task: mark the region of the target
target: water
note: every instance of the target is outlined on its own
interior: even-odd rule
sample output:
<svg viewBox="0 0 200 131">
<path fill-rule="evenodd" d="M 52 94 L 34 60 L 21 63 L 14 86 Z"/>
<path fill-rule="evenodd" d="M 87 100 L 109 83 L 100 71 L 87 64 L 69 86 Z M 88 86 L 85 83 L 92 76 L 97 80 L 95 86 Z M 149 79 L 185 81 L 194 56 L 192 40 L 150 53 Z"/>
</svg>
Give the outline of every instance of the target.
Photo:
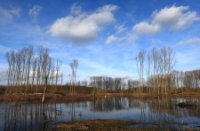
<svg viewBox="0 0 200 131">
<path fill-rule="evenodd" d="M 175 129 L 186 129 L 190 128 L 200 130 L 200 99 L 166 99 L 158 100 L 156 99 L 140 100 L 124 97 L 107 97 L 94 101 L 75 102 L 67 103 L 61 103 L 57 104 L 47 103 L 43 105 L 36 103 L 0 103 L 0 130 L 5 131 L 24 131 L 28 130 L 32 131 L 39 130 L 45 130 L 49 128 L 54 128 L 58 123 L 79 120 L 105 119 L 109 119 L 126 120 L 136 123 L 130 126 L 132 128 L 157 128 L 164 129 L 162 128 Z M 195 103 L 197 106 L 190 108 L 181 108 L 175 105 L 183 101 L 187 101 Z"/>
</svg>

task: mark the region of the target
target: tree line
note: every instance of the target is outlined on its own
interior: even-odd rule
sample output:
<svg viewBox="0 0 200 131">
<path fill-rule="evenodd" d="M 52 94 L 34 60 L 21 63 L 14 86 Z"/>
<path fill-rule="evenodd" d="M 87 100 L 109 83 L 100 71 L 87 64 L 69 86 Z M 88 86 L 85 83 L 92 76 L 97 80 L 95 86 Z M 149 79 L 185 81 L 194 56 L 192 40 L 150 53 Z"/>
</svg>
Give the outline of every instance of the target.
<svg viewBox="0 0 200 131">
<path fill-rule="evenodd" d="M 91 76 L 89 81 L 77 82 L 77 76 L 78 60 L 74 59 L 69 64 L 71 70 L 70 79 L 70 92 L 75 92 L 75 86 L 84 86 L 100 88 L 100 89 L 113 91 L 116 90 L 133 89 L 137 89 L 141 91 L 147 90 L 152 91 L 158 94 L 163 93 L 167 93 L 170 89 L 175 88 L 200 88 L 200 70 L 186 71 L 175 71 L 174 68 L 176 61 L 175 53 L 173 49 L 169 47 L 164 47 L 162 48 L 153 48 L 149 50 L 140 50 L 135 57 L 135 64 L 138 74 L 138 79 L 131 79 L 120 77 L 115 78 L 106 76 Z M 40 48 L 36 51 L 31 47 L 27 47 L 29 48 L 24 48 L 18 51 L 13 50 L 6 53 L 6 55 L 8 66 L 8 77 L 7 81 L 8 85 L 12 86 L 29 85 L 43 85 L 46 83 L 50 85 L 57 85 L 62 84 L 63 79 L 64 75 L 61 70 L 61 66 L 62 62 L 59 60 L 51 57 L 47 48 Z"/>
<path fill-rule="evenodd" d="M 158 95 L 162 92 L 166 93 L 172 89 L 183 88 L 199 88 L 200 86 L 200 70 L 186 71 L 176 71 L 174 68 L 176 63 L 176 59 L 174 50 L 172 48 L 168 47 L 162 47 L 164 48 L 156 49 L 158 48 L 153 48 L 148 51 L 142 50 L 138 52 L 135 58 L 137 70 L 138 70 L 139 85 L 138 87 L 142 89 L 146 87 L 152 91 L 156 92 Z"/>
<path fill-rule="evenodd" d="M 90 78 L 90 86 L 103 89 L 104 90 L 121 90 L 126 88 L 125 78 L 119 78 L 121 77 L 115 78 L 104 76 L 93 76 L 91 77 Z"/>
<path fill-rule="evenodd" d="M 135 64 L 137 69 L 138 75 L 138 79 L 119 78 L 115 78 L 104 76 L 94 76 L 90 77 L 90 81 L 89 86 L 100 88 L 106 90 L 114 90 L 133 89 L 137 89 L 141 91 L 146 90 L 152 91 L 158 94 L 158 95 L 162 93 L 167 93 L 169 90 L 177 88 L 200 88 L 200 70 L 186 71 L 176 71 L 174 68 L 176 63 L 176 59 L 175 52 L 172 48 L 168 47 L 165 47 L 161 48 L 153 48 L 149 50 L 140 50 L 135 57 Z"/>
<path fill-rule="evenodd" d="M 46 81 L 50 84 L 54 85 L 61 84 L 63 74 L 60 69 L 61 63 L 61 61 L 57 59 L 56 60 L 51 57 L 47 48 L 42 48 L 41 46 L 37 52 L 31 47 L 27 47 L 29 48 L 24 48 L 18 51 L 14 51 L 14 50 L 7 52 L 6 55 L 8 66 L 8 77 L 7 81 L 8 85 L 16 86 L 21 85 L 40 85 L 45 84 L 45 80 Z"/>
<path fill-rule="evenodd" d="M 171 77 L 169 76 L 174 69 L 175 64 L 176 62 L 175 53 L 172 48 L 168 47 L 162 47 L 164 48 L 156 49 L 158 48 L 153 48 L 149 51 L 142 50 L 138 52 L 137 56 L 135 57 L 138 73 L 140 83 L 140 87 L 144 87 L 144 85 L 150 87 L 154 87 L 158 92 L 156 93 L 160 94 L 160 91 L 164 89 L 165 93 L 167 90 L 167 88 L 170 88 L 170 84 L 169 84 Z M 145 82 L 146 79 L 146 84 Z"/>
</svg>

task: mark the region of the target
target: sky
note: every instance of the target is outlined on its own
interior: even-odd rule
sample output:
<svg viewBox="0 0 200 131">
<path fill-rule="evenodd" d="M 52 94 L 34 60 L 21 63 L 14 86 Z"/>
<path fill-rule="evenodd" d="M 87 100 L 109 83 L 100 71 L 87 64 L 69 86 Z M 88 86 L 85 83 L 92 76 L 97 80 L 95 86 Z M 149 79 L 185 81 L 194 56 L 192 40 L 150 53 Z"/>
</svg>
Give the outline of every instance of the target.
<svg viewBox="0 0 200 131">
<path fill-rule="evenodd" d="M 135 61 L 135 57 L 139 50 L 149 50 L 154 47 L 156 48 L 169 47 L 173 48 L 176 53 L 176 57 L 177 61 L 175 66 L 175 70 L 187 70 L 198 69 L 200 65 L 200 7 L 199 0 L 113 0 L 0 0 L 0 72 L 3 73 L 7 68 L 5 53 L 11 50 L 17 50 L 26 47 L 32 46 L 36 49 L 42 46 L 48 48 L 52 57 L 62 61 L 62 69 L 65 75 L 66 81 L 70 70 L 69 63 L 74 59 L 78 59 L 79 63 L 77 74 L 78 80 L 86 80 L 91 76 L 96 75 L 100 75 L 116 77 L 120 77 L 137 78 L 137 71 Z"/>
</svg>

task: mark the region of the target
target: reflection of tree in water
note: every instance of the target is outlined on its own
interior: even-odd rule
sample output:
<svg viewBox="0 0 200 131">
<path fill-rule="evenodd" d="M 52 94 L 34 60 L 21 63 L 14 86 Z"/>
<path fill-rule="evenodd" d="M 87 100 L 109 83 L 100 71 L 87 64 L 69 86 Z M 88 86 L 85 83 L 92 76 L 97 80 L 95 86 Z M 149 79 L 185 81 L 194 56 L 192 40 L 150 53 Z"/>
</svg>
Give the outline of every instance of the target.
<svg viewBox="0 0 200 131">
<path fill-rule="evenodd" d="M 88 111 L 88 109 L 92 111 L 103 112 L 110 112 L 116 110 L 127 110 L 131 109 L 130 116 L 132 111 L 138 113 L 137 116 L 131 116 L 140 122 L 141 127 L 144 127 L 146 122 L 156 123 L 156 127 L 161 128 L 166 128 L 166 122 L 170 122 L 172 124 L 167 126 L 167 128 L 173 128 L 173 130 L 175 125 L 176 127 L 175 121 L 180 120 L 181 123 L 182 118 L 189 116 L 200 118 L 200 100 L 190 100 L 198 105 L 194 108 L 189 109 L 185 108 L 180 108 L 175 105 L 181 101 L 178 99 L 164 99 L 142 100 L 138 100 L 133 98 L 121 97 L 106 97 L 102 99 L 98 99 L 92 102 L 86 101 L 88 102 L 80 102 L 64 103 L 64 109 L 62 104 L 44 104 L 42 107 L 42 104 L 38 104 L 14 103 L 15 104 L 9 103 L 2 103 L 0 106 L 0 110 L 2 115 L 0 119 L 3 123 L 2 123 L 4 128 L 1 130 L 10 131 L 36 130 L 44 130 L 52 125 L 54 125 L 53 122 L 57 122 L 61 120 L 66 117 L 71 121 L 81 119 L 85 119 L 85 110 Z M 65 110 L 69 111 L 69 115 L 65 114 Z"/>
<path fill-rule="evenodd" d="M 92 102 L 91 105 L 91 110 L 93 111 L 97 111 L 102 112 L 107 111 L 105 112 L 116 110 L 128 109 L 134 107 L 139 107 L 140 105 L 138 101 L 136 100 L 123 97 L 106 97 L 102 99 L 98 99 Z"/>
<path fill-rule="evenodd" d="M 73 101 L 70 105 L 70 111 L 71 117 L 71 121 L 74 121 L 75 119 L 75 103 Z"/>
<path fill-rule="evenodd" d="M 191 104 L 192 103 L 195 103 L 196 105 L 195 107 L 187 108 L 181 108 L 176 105 L 176 104 L 180 102 L 180 99 L 163 99 L 159 100 L 153 100 L 150 104 L 149 102 L 149 106 L 151 110 L 151 112 L 158 113 L 156 112 L 161 112 L 162 114 L 167 113 L 165 114 L 170 114 L 176 117 L 185 117 L 189 116 L 192 117 L 196 117 L 200 118 L 200 101 L 198 99 L 194 100 L 194 99 L 189 100 Z"/>
<path fill-rule="evenodd" d="M 178 122 L 176 118 L 178 117 L 182 118 L 188 116 L 194 116 L 199 117 L 200 113 L 199 109 L 200 107 L 200 102 L 195 102 L 198 104 L 196 109 L 182 109 L 176 106 L 176 105 L 179 101 L 176 99 L 168 99 L 166 98 L 162 99 L 144 100 L 138 100 L 133 98 L 117 97 L 106 97 L 102 99 L 96 99 L 98 100 L 92 102 L 90 106 L 92 111 L 105 112 L 110 112 L 115 110 L 132 109 L 134 108 L 139 109 L 138 116 L 139 114 L 138 121 L 142 123 L 141 124 L 147 122 L 156 123 L 157 127 L 160 128 L 176 128 L 176 127 L 179 121 Z M 178 126 L 182 126 L 180 125 L 178 125 Z M 134 115 L 133 118 L 135 117 Z M 180 120 L 182 119 L 177 119 Z"/>
<path fill-rule="evenodd" d="M 1 106 L 1 109 L 4 113 L 4 117 L 2 117 L 3 121 L 3 126 L 5 131 L 21 131 L 30 130 L 30 131 L 42 129 L 45 130 L 49 125 L 47 124 L 54 124 L 51 122 L 55 121 L 60 113 L 56 110 L 56 104 L 50 104 L 52 105 L 44 104 L 45 105 L 39 104 L 28 104 L 18 103 L 20 104 L 12 103 L 6 103 Z"/>
<path fill-rule="evenodd" d="M 87 101 L 83 102 L 73 102 L 73 101 L 69 103 L 64 104 L 67 106 L 65 107 L 69 107 L 69 111 L 67 116 L 65 116 L 70 118 L 70 121 L 74 121 L 78 119 L 78 117 L 80 121 L 81 120 L 83 113 L 82 115 L 82 111 L 75 110 L 79 108 L 80 109 L 81 108 L 83 110 L 87 110 L 88 106 L 88 102 Z M 62 114 L 65 115 L 67 114 Z"/>
<path fill-rule="evenodd" d="M 193 117 L 200 118 L 200 100 L 198 99 L 191 99 L 187 101 L 187 102 L 195 104 L 194 106 L 187 108 L 181 108 L 177 106 L 175 106 L 174 113 L 173 111 L 174 115 L 177 115 L 177 117 L 184 117 L 188 116 Z M 178 103 L 177 101 L 176 103 Z"/>
<path fill-rule="evenodd" d="M 150 109 L 149 113 L 151 114 L 149 118 L 150 121 L 155 122 L 157 123 L 160 128 L 165 128 L 166 124 L 166 122 L 174 123 L 173 122 L 175 121 L 173 117 L 171 117 L 169 113 L 164 110 L 170 110 L 172 107 L 170 103 L 169 105 L 170 101 L 171 100 L 167 101 L 167 99 L 162 99 L 164 100 L 159 99 L 155 99 L 150 101 L 148 107 L 149 105 L 149 111 Z M 173 128 L 174 125 L 170 124 L 168 125 L 167 126 L 167 127 L 172 128 Z"/>
<path fill-rule="evenodd" d="M 180 99 L 154 99 L 153 101 L 152 99 L 150 103 L 149 101 L 149 113 L 155 114 L 148 118 L 152 121 L 157 121 L 158 123 L 161 127 L 165 125 L 167 123 L 165 122 L 170 122 L 171 124 L 167 126 L 173 128 L 177 122 L 180 123 L 184 122 L 182 118 L 191 117 L 195 117 L 200 118 L 200 104 L 199 100 L 196 100 L 195 103 L 198 105 L 194 108 L 181 108 L 176 105 L 176 104 L 180 102 Z M 193 100 L 189 100 L 190 102 L 194 102 L 195 101 Z M 177 119 L 178 118 L 180 119 Z M 178 120 L 180 121 L 177 121 Z"/>
<path fill-rule="evenodd" d="M 127 108 L 128 104 L 127 101 L 128 100 L 123 98 L 117 97 L 104 97 L 106 98 L 96 100 L 91 103 L 92 110 L 95 111 L 103 112 L 104 111 L 110 111 L 123 109 Z"/>
<path fill-rule="evenodd" d="M 144 101 L 139 101 L 140 105 L 140 110 L 141 108 L 140 112 L 141 110 L 140 115 L 141 113 L 140 117 L 140 121 L 143 122 L 145 121 L 145 108 L 146 110 Z"/>
</svg>

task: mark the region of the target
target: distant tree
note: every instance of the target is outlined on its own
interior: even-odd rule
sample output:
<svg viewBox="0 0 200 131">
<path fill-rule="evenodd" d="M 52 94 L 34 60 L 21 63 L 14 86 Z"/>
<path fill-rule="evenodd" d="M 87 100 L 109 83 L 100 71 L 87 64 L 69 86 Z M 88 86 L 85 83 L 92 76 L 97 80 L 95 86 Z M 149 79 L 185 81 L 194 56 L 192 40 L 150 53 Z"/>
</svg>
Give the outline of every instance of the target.
<svg viewBox="0 0 200 131">
<path fill-rule="evenodd" d="M 163 81 L 160 81 L 160 86 L 164 87 L 165 93 L 167 93 L 167 88 L 170 88 L 171 82 L 172 81 L 174 81 L 172 76 L 171 75 L 171 74 L 173 70 L 173 68 L 176 62 L 175 55 L 175 54 L 172 48 L 168 47 L 164 47 L 160 49 L 160 55 L 159 60 L 160 58 L 159 62 L 160 73 Z"/>
<path fill-rule="evenodd" d="M 135 57 L 138 72 L 139 78 L 141 85 L 140 86 L 144 87 L 144 68 L 145 56 L 145 52 L 146 51 L 143 50 L 139 51 L 139 52 L 136 57 L 136 59 Z"/>
<path fill-rule="evenodd" d="M 32 63 L 32 85 L 34 85 L 34 83 L 36 75 L 37 61 L 37 59 L 34 59 Z"/>
<path fill-rule="evenodd" d="M 7 60 L 8 64 L 8 80 L 7 81 L 8 85 L 10 85 L 12 73 L 12 63 L 11 56 L 11 52 L 7 52 L 6 55 Z"/>
<path fill-rule="evenodd" d="M 70 63 L 71 71 L 71 87 L 70 92 L 74 93 L 75 91 L 75 85 L 74 87 L 76 80 L 76 74 L 77 76 L 76 72 L 77 74 L 78 60 L 75 59 L 71 61 L 73 62 Z"/>
<path fill-rule="evenodd" d="M 56 85 L 58 85 L 59 73 L 60 68 L 61 64 L 61 60 L 60 62 L 57 58 L 56 63 L 56 75 L 55 73 L 56 81 Z"/>
<path fill-rule="evenodd" d="M 30 64 L 32 64 L 33 56 L 33 49 L 34 48 L 30 47 L 28 48 L 27 49 L 27 59 L 26 66 L 27 64 L 26 75 L 26 80 L 27 86 L 29 84 L 30 80 L 30 74 L 32 65 Z"/>
<path fill-rule="evenodd" d="M 56 80 L 57 83 L 59 75 L 58 74 L 60 71 L 61 62 L 57 63 L 49 56 L 49 53 L 47 48 L 42 48 L 42 47 L 36 52 L 38 53 L 36 56 L 32 47 L 27 47 L 29 48 L 22 48 L 21 50 L 17 51 L 10 51 L 6 53 L 6 57 L 8 64 L 8 79 L 7 81 L 8 85 L 18 86 L 21 85 L 32 85 L 30 86 L 25 86 L 28 87 L 33 87 L 34 84 L 39 85 L 43 84 L 44 85 L 45 85 L 47 80 L 48 84 L 53 84 L 55 76 Z M 56 72 L 55 70 L 55 66 L 53 65 L 56 65 Z"/>
</svg>

